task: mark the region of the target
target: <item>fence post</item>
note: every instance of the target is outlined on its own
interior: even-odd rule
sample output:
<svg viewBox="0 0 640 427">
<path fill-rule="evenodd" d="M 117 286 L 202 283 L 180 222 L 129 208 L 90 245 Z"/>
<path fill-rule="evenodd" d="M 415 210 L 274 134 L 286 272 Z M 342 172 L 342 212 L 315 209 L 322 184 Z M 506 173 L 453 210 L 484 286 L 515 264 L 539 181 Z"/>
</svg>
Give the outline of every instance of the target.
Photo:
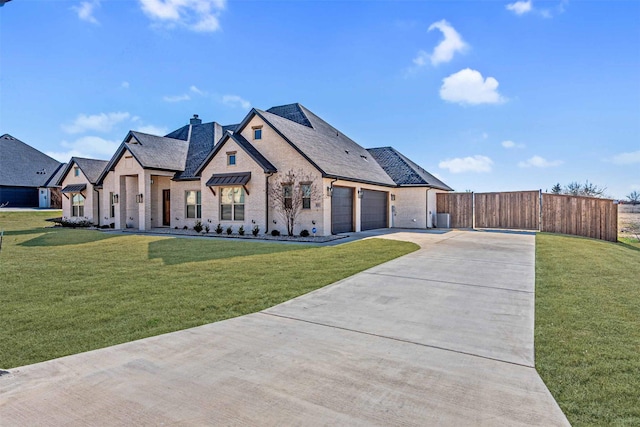
<svg viewBox="0 0 640 427">
<path fill-rule="evenodd" d="M 472 229 L 475 230 L 476 223 L 475 218 L 475 192 L 472 191 L 471 193 L 472 211 L 471 209 L 472 217 Z"/>
<path fill-rule="evenodd" d="M 542 191 L 540 188 L 539 193 L 539 218 L 538 231 L 542 231 L 543 209 L 543 198 Z"/>
</svg>

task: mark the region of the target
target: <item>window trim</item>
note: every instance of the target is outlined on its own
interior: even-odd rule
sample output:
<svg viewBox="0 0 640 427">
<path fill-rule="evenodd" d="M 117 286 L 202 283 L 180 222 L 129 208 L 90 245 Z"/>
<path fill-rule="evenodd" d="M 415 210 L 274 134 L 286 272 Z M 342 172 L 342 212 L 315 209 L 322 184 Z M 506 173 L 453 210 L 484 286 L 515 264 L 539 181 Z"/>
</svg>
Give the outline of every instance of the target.
<svg viewBox="0 0 640 427">
<path fill-rule="evenodd" d="M 302 182 L 304 183 L 300 183 L 300 188 L 302 199 L 302 209 L 311 209 L 311 187 L 312 183 L 310 182 Z M 308 195 L 305 195 L 305 187 L 308 188 Z M 308 206 L 305 206 L 305 200 L 308 200 Z"/>
<path fill-rule="evenodd" d="M 115 216 L 115 209 L 114 196 L 114 192 L 110 192 L 109 194 L 110 206 L 110 218 L 114 218 Z"/>
<path fill-rule="evenodd" d="M 80 175 L 80 168 L 77 166 L 75 166 L 74 169 L 74 177 L 79 177 Z"/>
<path fill-rule="evenodd" d="M 237 155 L 236 157 L 237 152 L 235 151 L 231 152 L 228 152 L 226 153 L 227 157 L 227 166 L 236 166 L 237 164 Z M 231 162 L 231 158 L 233 158 L 233 163 Z"/>
<path fill-rule="evenodd" d="M 246 200 L 244 200 L 247 194 L 243 186 L 235 185 L 229 186 L 219 187 L 219 203 L 220 221 L 244 222 L 245 218 L 245 210 Z M 236 203 L 233 199 L 230 203 L 223 203 L 223 195 L 226 189 L 231 189 L 232 191 L 235 189 L 239 189 L 240 193 L 240 197 L 244 201 Z M 223 218 L 223 206 L 230 206 L 231 218 L 227 219 Z M 242 206 L 242 219 L 236 219 L 236 206 Z"/>
<path fill-rule="evenodd" d="M 253 140 L 262 140 L 262 130 L 263 126 L 261 125 L 257 126 L 253 126 L 252 128 L 253 134 Z"/>
<path fill-rule="evenodd" d="M 185 219 L 202 219 L 202 203 L 201 190 L 185 190 Z M 188 204 L 189 194 L 191 192 L 195 193 L 195 204 Z M 194 212 L 194 216 L 189 216 L 189 206 L 195 206 Z"/>
<path fill-rule="evenodd" d="M 71 217 L 84 217 L 84 207 L 85 197 L 80 193 L 72 193 L 71 196 Z M 76 196 L 80 197 L 79 198 L 79 202 L 82 202 L 76 204 L 75 201 Z M 78 215 L 74 215 L 75 212 Z"/>
</svg>

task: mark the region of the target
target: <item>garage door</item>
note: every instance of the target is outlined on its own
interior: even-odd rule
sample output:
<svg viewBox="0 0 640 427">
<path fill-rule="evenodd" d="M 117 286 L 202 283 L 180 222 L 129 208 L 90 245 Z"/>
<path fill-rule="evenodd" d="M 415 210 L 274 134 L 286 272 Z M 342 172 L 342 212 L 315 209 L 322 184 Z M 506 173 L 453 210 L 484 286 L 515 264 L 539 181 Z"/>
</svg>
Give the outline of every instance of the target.
<svg viewBox="0 0 640 427">
<path fill-rule="evenodd" d="M 354 231 L 353 220 L 353 188 L 341 187 L 333 186 L 331 205 L 332 223 L 332 233 L 335 234 Z"/>
<path fill-rule="evenodd" d="M 8 203 L 7 207 L 38 207 L 38 189 L 31 187 L 18 187 L 0 186 L 0 205 Z"/>
<path fill-rule="evenodd" d="M 362 190 L 363 193 L 361 201 L 361 230 L 366 230 L 382 228 L 387 228 L 388 226 L 387 216 L 388 212 L 387 197 L 388 193 L 386 192 L 370 190 Z"/>
</svg>

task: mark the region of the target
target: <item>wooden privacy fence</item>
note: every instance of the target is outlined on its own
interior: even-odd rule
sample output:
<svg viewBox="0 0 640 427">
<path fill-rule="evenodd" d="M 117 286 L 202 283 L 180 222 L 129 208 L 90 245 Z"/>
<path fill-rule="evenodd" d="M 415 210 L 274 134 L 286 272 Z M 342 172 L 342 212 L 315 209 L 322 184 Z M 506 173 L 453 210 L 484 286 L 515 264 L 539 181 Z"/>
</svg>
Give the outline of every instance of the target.
<svg viewBox="0 0 640 427">
<path fill-rule="evenodd" d="M 544 193 L 542 197 L 542 218 L 541 231 L 576 235 L 616 242 L 618 231 L 618 205 L 614 204 L 612 200 L 586 197 L 550 194 Z"/>
<path fill-rule="evenodd" d="M 437 199 L 436 213 L 448 213 L 450 217 L 450 228 L 487 228 L 535 230 L 582 236 L 617 242 L 617 206 L 612 200 L 586 197 L 542 193 L 538 191 L 522 191 L 520 192 L 471 193 L 438 193 Z"/>
</svg>

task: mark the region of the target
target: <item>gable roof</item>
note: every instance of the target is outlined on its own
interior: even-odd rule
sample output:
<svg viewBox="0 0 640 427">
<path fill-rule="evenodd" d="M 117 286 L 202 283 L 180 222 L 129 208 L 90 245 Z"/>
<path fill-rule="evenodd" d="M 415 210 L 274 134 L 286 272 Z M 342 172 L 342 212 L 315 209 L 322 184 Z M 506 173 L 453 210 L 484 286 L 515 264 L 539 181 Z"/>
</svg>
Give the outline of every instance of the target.
<svg viewBox="0 0 640 427">
<path fill-rule="evenodd" d="M 203 170 L 221 149 L 227 141 L 232 140 L 238 144 L 263 170 L 266 173 L 273 172 L 277 172 L 276 167 L 267 159 L 248 141 L 241 134 L 237 134 L 227 131 L 220 142 L 216 145 L 214 149 L 205 159 L 201 164 L 196 171 L 197 176 L 201 174 Z"/>
<path fill-rule="evenodd" d="M 243 128 L 255 114 L 259 116 L 326 177 L 395 187 L 395 183 L 377 163 L 371 157 L 368 151 L 343 134 L 300 104 L 291 104 L 286 106 L 273 107 L 266 111 L 253 109 L 238 127 Z"/>
<path fill-rule="evenodd" d="M 58 181 L 62 176 L 65 169 L 66 169 L 67 163 L 61 163 L 55 173 L 51 175 L 51 176 L 44 185 L 44 187 L 52 188 L 53 187 L 59 187 Z"/>
<path fill-rule="evenodd" d="M 109 162 L 104 160 L 93 159 L 77 157 L 72 157 L 70 161 L 59 175 L 57 185 L 62 185 L 62 183 L 70 171 L 74 164 L 77 165 L 90 183 L 95 185 L 103 171 Z"/>
<path fill-rule="evenodd" d="M 7 133 L 0 137 L 0 186 L 44 187 L 51 178 L 60 168 L 61 163 Z"/>
<path fill-rule="evenodd" d="M 399 187 L 408 186 L 427 186 L 453 192 L 451 188 L 418 165 L 403 155 L 392 147 L 381 147 L 379 148 L 372 148 L 367 150 L 377 162 L 394 181 Z"/>
</svg>

